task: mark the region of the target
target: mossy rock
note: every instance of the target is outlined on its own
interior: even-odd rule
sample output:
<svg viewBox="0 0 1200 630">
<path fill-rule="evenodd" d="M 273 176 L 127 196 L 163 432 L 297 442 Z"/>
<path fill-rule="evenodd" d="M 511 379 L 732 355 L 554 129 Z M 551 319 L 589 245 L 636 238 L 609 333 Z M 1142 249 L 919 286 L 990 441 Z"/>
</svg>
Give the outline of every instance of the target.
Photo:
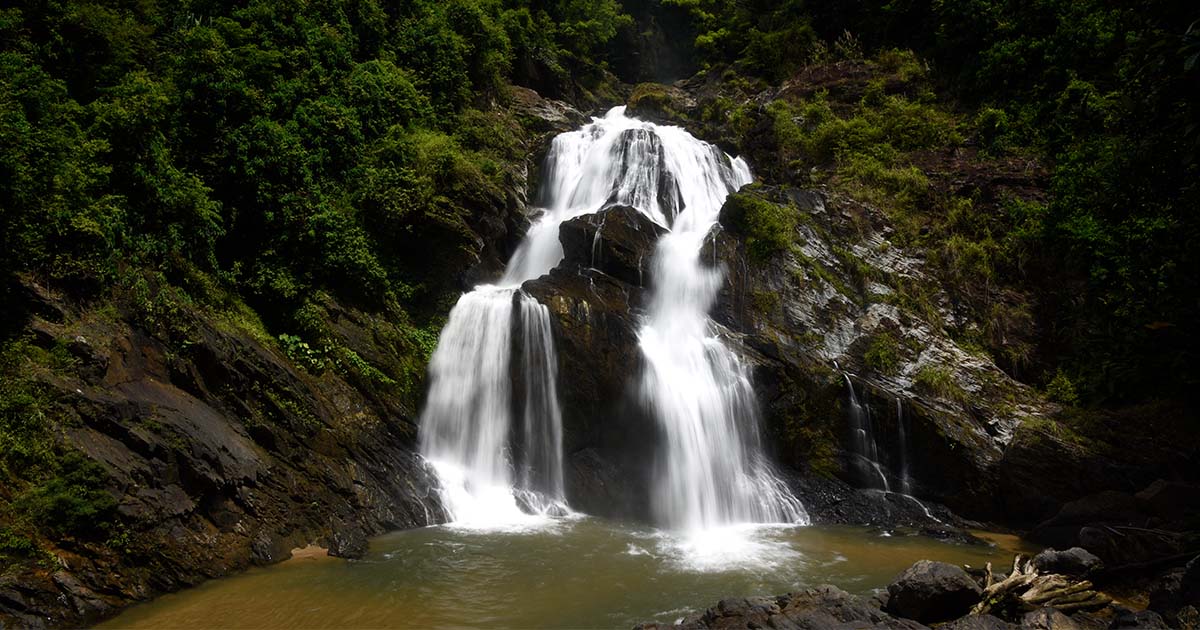
<svg viewBox="0 0 1200 630">
<path fill-rule="evenodd" d="M 641 83 L 634 88 L 627 102 L 627 115 L 654 122 L 681 122 L 689 120 L 689 114 L 696 106 L 695 100 L 681 89 L 659 83 Z"/>
</svg>

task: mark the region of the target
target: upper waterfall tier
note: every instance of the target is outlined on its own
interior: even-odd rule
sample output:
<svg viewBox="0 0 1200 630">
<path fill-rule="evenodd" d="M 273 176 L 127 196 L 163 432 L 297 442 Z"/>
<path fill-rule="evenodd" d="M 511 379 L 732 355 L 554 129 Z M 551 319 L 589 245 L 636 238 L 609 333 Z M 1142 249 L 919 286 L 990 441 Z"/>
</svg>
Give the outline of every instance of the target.
<svg viewBox="0 0 1200 630">
<path fill-rule="evenodd" d="M 500 284 L 513 286 L 546 273 L 563 258 L 557 230 L 564 221 L 614 205 L 632 206 L 663 227 L 692 231 L 712 225 L 727 194 L 750 181 L 750 171 L 744 160 L 731 158 L 716 147 L 695 138 L 681 128 L 657 125 L 627 117 L 623 105 L 576 131 L 561 134 L 554 139 L 545 160 L 537 202 L 542 210 L 511 260 Z"/>
</svg>

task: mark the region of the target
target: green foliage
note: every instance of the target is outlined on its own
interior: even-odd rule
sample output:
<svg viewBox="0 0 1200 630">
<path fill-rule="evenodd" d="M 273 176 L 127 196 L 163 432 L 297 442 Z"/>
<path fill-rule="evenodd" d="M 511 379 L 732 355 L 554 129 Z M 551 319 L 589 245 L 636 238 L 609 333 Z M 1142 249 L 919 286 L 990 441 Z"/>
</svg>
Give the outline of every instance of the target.
<svg viewBox="0 0 1200 630">
<path fill-rule="evenodd" d="M 1060 369 L 1046 386 L 1046 393 L 1047 397 L 1054 401 L 1067 405 L 1076 405 L 1079 401 L 1078 395 L 1074 384 L 1068 376 Z"/>
<path fill-rule="evenodd" d="M 799 0 L 776 2 L 764 0 L 737 1 L 731 0 L 664 0 L 663 5 L 681 8 L 688 12 L 695 24 L 698 34 L 694 43 L 704 62 L 711 64 L 738 62 L 749 73 L 774 81 L 782 81 L 803 64 L 817 40 Z"/>
<path fill-rule="evenodd" d="M 974 140 L 989 154 L 1033 153 L 1050 165 L 1051 197 L 1031 230 L 1020 227 L 1026 243 L 1057 275 L 1049 284 L 1071 284 L 1070 299 L 1059 299 L 1052 289 L 1038 288 L 1058 305 L 1050 345 L 1061 348 L 1084 400 L 1134 400 L 1148 396 L 1184 394 L 1196 385 L 1200 334 L 1191 323 L 1200 319 L 1200 278 L 1190 270 L 1200 268 L 1197 249 L 1190 245 L 1200 233 L 1200 216 L 1192 210 L 1200 205 L 1200 128 L 1195 124 L 1200 95 L 1196 6 L 1182 2 L 1118 4 L 1089 0 L 971 0 L 963 2 L 895 2 L 872 0 L 852 6 L 823 0 L 809 3 L 809 23 L 820 26 L 828 38 L 848 29 L 877 46 L 910 48 L 933 61 L 946 83 L 965 106 L 976 107 Z M 998 244 L 1006 234 L 993 229 Z"/>
<path fill-rule="evenodd" d="M 895 373 L 899 367 L 900 361 L 900 346 L 893 334 L 887 331 L 874 335 L 863 355 L 863 359 L 867 366 L 879 373 L 889 375 Z"/>
<path fill-rule="evenodd" d="M 0 527 L 0 558 L 12 561 L 27 559 L 35 555 L 38 551 L 37 544 L 26 535 L 7 527 Z"/>
<path fill-rule="evenodd" d="M 33 367 L 32 357 L 39 355 L 38 349 L 25 340 L 18 340 L 4 344 L 0 351 L 0 481 L 12 486 L 20 479 L 41 474 L 52 467 L 53 448 L 46 415 L 50 401 L 44 389 L 29 378 L 29 372 Z"/>
<path fill-rule="evenodd" d="M 314 348 L 297 336 L 286 334 L 279 334 L 278 339 L 285 353 L 294 363 L 315 374 L 323 371 L 326 366 L 325 352 Z"/>
<path fill-rule="evenodd" d="M 730 195 L 726 201 L 722 213 L 728 227 L 746 236 L 746 246 L 751 257 L 759 262 L 763 262 L 780 253 L 787 250 L 794 241 L 797 224 L 797 210 L 793 207 L 776 204 L 761 198 L 752 192 L 739 192 Z"/>
<path fill-rule="evenodd" d="M 104 533 L 104 527 L 116 518 L 117 501 L 106 488 L 107 472 L 96 462 L 76 453 L 65 453 L 58 457 L 57 474 L 27 490 L 14 501 L 14 507 L 51 534 L 95 537 Z"/>
</svg>

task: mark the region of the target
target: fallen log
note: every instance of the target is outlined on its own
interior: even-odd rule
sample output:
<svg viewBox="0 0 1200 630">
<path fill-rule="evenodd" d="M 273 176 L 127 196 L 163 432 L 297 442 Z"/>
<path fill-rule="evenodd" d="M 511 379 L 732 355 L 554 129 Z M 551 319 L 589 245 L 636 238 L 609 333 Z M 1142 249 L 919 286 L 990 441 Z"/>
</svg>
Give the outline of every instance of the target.
<svg viewBox="0 0 1200 630">
<path fill-rule="evenodd" d="M 993 583 L 989 570 L 981 600 L 972 610 L 972 614 L 985 614 L 1014 615 L 1043 607 L 1051 607 L 1064 612 L 1101 609 L 1113 601 L 1110 597 L 1094 590 L 1094 584 L 1088 580 L 1079 580 L 1060 574 L 1041 574 L 1030 560 L 1018 554 L 1014 559 L 1012 571 L 1004 580 Z"/>
</svg>

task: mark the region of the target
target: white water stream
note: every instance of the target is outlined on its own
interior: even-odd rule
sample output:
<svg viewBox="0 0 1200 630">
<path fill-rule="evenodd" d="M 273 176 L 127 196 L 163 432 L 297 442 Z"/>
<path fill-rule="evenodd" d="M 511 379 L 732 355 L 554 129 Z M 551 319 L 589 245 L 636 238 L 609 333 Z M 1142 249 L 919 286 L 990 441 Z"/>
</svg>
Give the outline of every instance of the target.
<svg viewBox="0 0 1200 630">
<path fill-rule="evenodd" d="M 566 511 L 562 477 L 561 416 L 557 396 L 557 369 L 547 309 L 519 290 L 520 283 L 547 273 L 564 257 L 557 233 L 563 221 L 613 205 L 629 205 L 671 231 L 659 241 L 652 267 L 654 293 L 639 338 L 646 365 L 640 388 L 664 435 L 654 493 L 657 520 L 668 528 L 696 533 L 752 523 L 806 523 L 807 514 L 762 454 L 758 431 L 758 414 L 747 368 L 725 344 L 708 314 L 721 283 L 720 271 L 700 265 L 699 253 L 727 195 L 751 181 L 749 166 L 676 127 L 660 126 L 626 117 L 622 106 L 579 130 L 556 137 L 546 159 L 541 197 L 544 208 L 513 256 L 499 285 L 484 285 L 463 296 L 452 311 L 430 365 L 431 388 L 421 420 L 421 449 L 442 480 L 442 497 L 453 521 L 464 526 L 503 526 Z"/>
</svg>

